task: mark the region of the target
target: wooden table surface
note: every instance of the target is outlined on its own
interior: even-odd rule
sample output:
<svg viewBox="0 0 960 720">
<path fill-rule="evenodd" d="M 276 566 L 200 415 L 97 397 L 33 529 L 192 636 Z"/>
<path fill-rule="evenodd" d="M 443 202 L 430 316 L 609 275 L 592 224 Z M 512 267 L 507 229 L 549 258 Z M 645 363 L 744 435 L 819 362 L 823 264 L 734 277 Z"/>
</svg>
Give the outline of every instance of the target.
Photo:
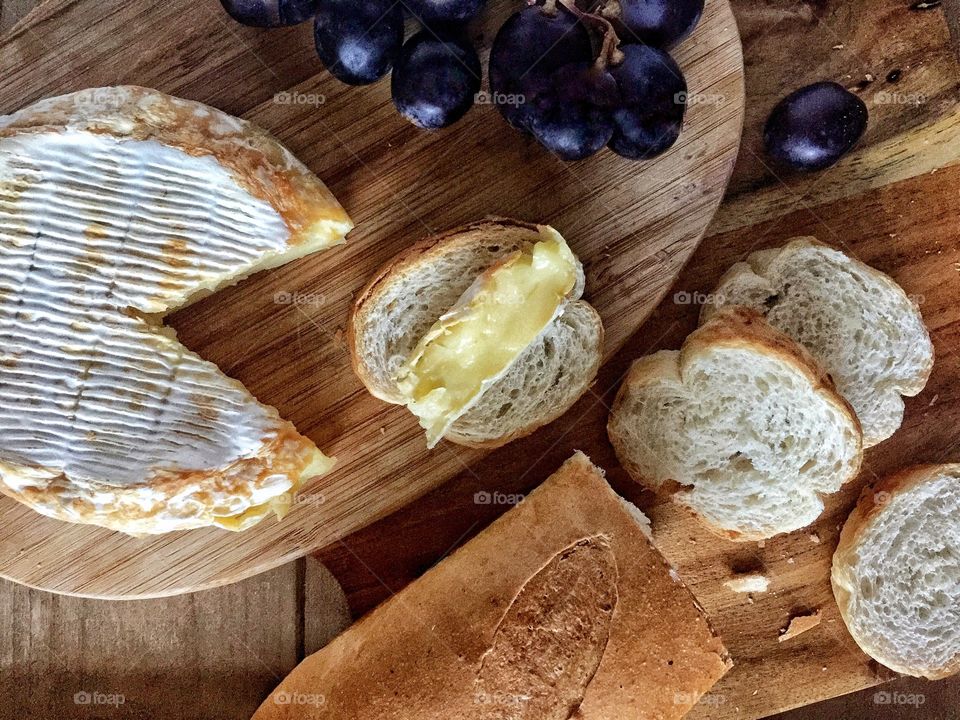
<svg viewBox="0 0 960 720">
<path fill-rule="evenodd" d="M 747 115 L 743 147 L 727 198 L 697 254 L 631 347 L 677 347 L 694 324 L 698 308 L 675 301 L 675 292 L 709 291 L 719 270 L 717 258 L 738 258 L 757 245 L 813 230 L 829 243 L 855 240 L 833 235 L 857 232 L 875 244 L 892 272 L 905 257 L 898 238 L 934 226 L 952 245 L 935 244 L 927 252 L 957 260 L 960 139 L 958 65 L 939 3 L 913 3 L 909 0 L 824 0 L 820 2 L 734 0 L 747 64 Z M 320 554 L 348 592 L 344 598 L 330 573 L 312 557 L 229 587 L 176 598 L 124 603 L 108 603 L 55 596 L 0 582 L 0 718 L 145 718 L 236 719 L 248 717 L 262 698 L 301 657 L 319 647 L 354 616 L 377 604 L 480 527 L 450 520 L 449 488 L 441 488 L 419 504 Z M 757 148 L 762 123 L 774 101 L 791 89 L 818 79 L 835 79 L 873 98 L 869 131 L 858 149 L 858 160 L 810 177 L 782 178 L 770 172 Z M 895 680 L 886 690 L 923 694 L 921 707 L 876 704 L 873 689 L 784 714 L 783 718 L 958 718 L 960 681 Z M 920 456 L 899 461 L 931 460 L 935 448 L 956 461 L 960 432 L 948 388 L 941 395 L 908 404 L 907 425 L 930 423 L 929 446 L 917 442 Z M 0 29 L 7 29 L 38 2 L 34 0 L 0 0 Z M 770 712 L 800 703 L 802 697 L 760 686 L 758 696 L 771 695 Z M 772 668 L 770 682 L 789 687 L 791 680 Z M 423 527 L 422 536 L 397 536 L 389 531 Z M 957 358 L 939 346 L 940 361 L 955 367 Z M 890 463 L 881 446 L 870 462 Z M 95 692 L 104 704 L 84 704 Z M 709 707 L 697 717 L 712 717 Z"/>
</svg>

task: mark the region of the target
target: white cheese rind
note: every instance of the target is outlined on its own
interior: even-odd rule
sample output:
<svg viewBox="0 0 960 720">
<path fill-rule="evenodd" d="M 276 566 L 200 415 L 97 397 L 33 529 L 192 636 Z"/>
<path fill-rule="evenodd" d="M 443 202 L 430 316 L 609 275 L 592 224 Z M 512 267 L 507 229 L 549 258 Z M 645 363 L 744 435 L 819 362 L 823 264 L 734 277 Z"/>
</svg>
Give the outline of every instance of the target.
<svg viewBox="0 0 960 720">
<path fill-rule="evenodd" d="M 275 500 L 291 489 L 304 469 L 326 470 L 330 463 L 271 408 L 260 404 L 238 383 L 180 345 L 170 332 L 144 317 L 175 309 L 202 291 L 211 291 L 316 248 L 292 248 L 290 226 L 271 204 L 252 195 L 218 159 L 150 139 L 131 139 L 67 128 L 0 136 L 0 489 L 47 515 L 139 533 L 165 532 L 214 524 Z"/>
</svg>

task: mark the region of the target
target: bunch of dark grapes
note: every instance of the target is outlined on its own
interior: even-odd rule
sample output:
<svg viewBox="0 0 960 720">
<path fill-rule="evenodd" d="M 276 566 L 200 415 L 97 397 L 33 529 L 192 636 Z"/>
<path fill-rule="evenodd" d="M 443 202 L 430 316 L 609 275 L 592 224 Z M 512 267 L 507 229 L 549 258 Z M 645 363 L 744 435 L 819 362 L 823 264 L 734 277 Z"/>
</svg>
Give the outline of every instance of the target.
<svg viewBox="0 0 960 720">
<path fill-rule="evenodd" d="M 608 0 L 585 10 L 574 0 L 545 0 L 513 14 L 499 30 L 491 51 L 489 73 L 491 96 L 510 125 L 533 136 L 540 144 L 564 160 L 581 160 L 607 147 L 627 159 L 646 159 L 658 155 L 674 144 L 680 134 L 686 107 L 687 86 L 682 72 L 666 50 L 691 33 L 702 13 L 704 0 Z"/>
<path fill-rule="evenodd" d="M 239 22 L 258 27 L 274 27 L 297 24 L 314 16 L 317 53 L 329 72 L 342 82 L 352 85 L 374 84 L 393 70 L 392 89 L 394 104 L 402 115 L 417 126 L 432 130 L 446 127 L 462 117 L 472 106 L 481 84 L 481 65 L 475 50 L 464 34 L 462 26 L 480 12 L 487 0 L 320 0 L 220 0 L 228 13 Z M 404 42 L 404 15 L 414 16 L 426 29 Z"/>
<path fill-rule="evenodd" d="M 508 122 L 564 160 L 582 160 L 606 147 L 628 159 L 647 159 L 662 153 L 676 142 L 683 124 L 687 97 L 685 77 L 667 51 L 692 32 L 704 9 L 704 0 L 540 0 L 528 2 L 499 29 L 492 47 L 489 68 L 490 96 Z M 399 112 L 415 125 L 433 131 L 458 121 L 472 107 L 482 82 L 478 56 L 462 27 L 482 10 L 486 0 L 221 0 L 228 12 L 239 21 L 258 26 L 293 24 L 314 16 L 317 52 L 330 73 L 347 84 L 371 84 L 392 71 L 392 97 Z M 404 15 L 414 16 L 425 28 L 404 43 Z"/>
</svg>

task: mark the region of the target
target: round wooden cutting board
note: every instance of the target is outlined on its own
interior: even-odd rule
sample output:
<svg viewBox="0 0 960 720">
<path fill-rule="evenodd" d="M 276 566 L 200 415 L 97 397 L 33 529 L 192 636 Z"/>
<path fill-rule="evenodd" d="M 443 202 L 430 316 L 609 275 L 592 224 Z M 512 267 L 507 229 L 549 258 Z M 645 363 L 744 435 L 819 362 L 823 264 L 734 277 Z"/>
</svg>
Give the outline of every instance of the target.
<svg viewBox="0 0 960 720">
<path fill-rule="evenodd" d="M 352 297 L 381 263 L 423 236 L 493 214 L 552 224 L 563 233 L 586 266 L 588 298 L 601 313 L 607 332 L 607 358 L 630 337 L 660 300 L 700 240 L 722 196 L 736 157 L 744 114 L 743 61 L 735 20 L 726 0 L 708 0 L 703 22 L 674 54 L 685 73 L 690 91 L 686 125 L 677 145 L 655 161 L 634 164 L 605 151 L 582 163 L 564 164 L 507 126 L 493 106 L 482 101 L 458 124 L 435 135 L 418 131 L 393 111 L 388 80 L 363 89 L 341 85 L 323 70 L 313 51 L 310 25 L 265 32 L 233 24 L 215 0 L 171 0 L 155 3 L 114 0 L 49 0 L 0 42 L 0 114 L 44 97 L 94 86 L 136 83 L 220 107 L 269 129 L 326 182 L 358 224 L 347 245 L 256 276 L 169 318 L 184 344 L 235 377 L 339 461 L 336 471 L 308 485 L 284 521 L 268 520 L 241 535 L 213 529 L 141 538 L 47 519 L 9 499 L 0 496 L 0 576 L 48 591 L 104 598 L 139 598 L 178 594 L 237 581 L 321 548 L 410 502 L 474 464 L 483 453 L 443 443 L 430 453 L 412 415 L 368 396 L 352 373 L 343 334 Z M 475 30 L 476 44 L 486 49 L 505 18 L 524 4 L 519 0 L 492 0 Z"/>
</svg>

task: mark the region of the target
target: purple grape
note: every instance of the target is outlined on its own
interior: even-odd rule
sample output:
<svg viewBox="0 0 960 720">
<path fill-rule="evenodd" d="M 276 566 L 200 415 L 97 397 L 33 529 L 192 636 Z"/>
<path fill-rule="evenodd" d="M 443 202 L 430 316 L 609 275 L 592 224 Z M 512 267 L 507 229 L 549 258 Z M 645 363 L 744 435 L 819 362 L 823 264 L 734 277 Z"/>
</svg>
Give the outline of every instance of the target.
<svg viewBox="0 0 960 720">
<path fill-rule="evenodd" d="M 771 112 L 764 129 L 764 145 L 767 153 L 782 166 L 799 171 L 811 171 L 823 169 L 835 163 L 859 140 L 866 128 L 868 117 L 867 107 L 861 99 L 838 84 L 831 82 L 818 82 L 796 90 L 779 102 Z"/>
<path fill-rule="evenodd" d="M 545 14 L 540 6 L 530 6 L 510 16 L 500 29 L 492 45 L 489 66 L 489 80 L 494 102 L 511 125 L 523 130 L 527 129 L 528 104 L 523 96 L 523 86 L 546 78 L 566 63 L 589 62 L 593 58 L 589 34 L 581 23 L 570 13 L 559 7 L 553 16 Z"/>
<path fill-rule="evenodd" d="M 353 85 L 366 85 L 377 81 L 390 71 L 403 43 L 403 14 L 399 5 L 392 0 L 322 0 L 317 12 L 314 31 L 317 53 L 329 72 L 342 82 Z"/>
<path fill-rule="evenodd" d="M 616 82 L 610 73 L 599 69 L 591 62 L 570 63 L 558 69 L 546 80 L 531 80 L 524 84 L 529 103 L 528 128 L 532 135 L 546 148 L 564 160 L 573 161 L 585 159 L 602 149 L 610 140 L 614 131 L 612 113 L 621 101 Z"/>
<path fill-rule="evenodd" d="M 618 21 L 626 29 L 619 33 L 623 42 L 650 44 L 660 48 L 671 48 L 691 33 L 701 18 L 704 7 L 704 0 L 619 0 L 620 12 Z"/>
<path fill-rule="evenodd" d="M 683 124 L 687 87 L 682 71 L 667 52 L 645 45 L 627 45 L 620 47 L 625 57 L 624 62 L 610 71 L 617 82 L 622 98 L 622 106 L 613 112 L 614 132 L 609 146 L 617 154 L 630 159 L 648 159 L 662 153 L 676 142 Z"/>
<path fill-rule="evenodd" d="M 233 19 L 243 24 L 258 27 L 275 27 L 298 24 L 312 18 L 317 8 L 317 0 L 220 0 L 223 7 Z"/>
<path fill-rule="evenodd" d="M 423 30 L 405 43 L 395 66 L 392 78 L 392 93 L 394 104 L 403 116 L 419 127 L 432 130 L 445 127 L 457 121 L 471 108 L 480 89 L 482 68 L 475 50 L 464 38 L 448 35 L 436 36 L 433 31 Z"/>
<path fill-rule="evenodd" d="M 462 23 L 468 21 L 477 15 L 485 4 L 486 0 L 402 0 L 409 12 L 424 23 Z"/>
</svg>

